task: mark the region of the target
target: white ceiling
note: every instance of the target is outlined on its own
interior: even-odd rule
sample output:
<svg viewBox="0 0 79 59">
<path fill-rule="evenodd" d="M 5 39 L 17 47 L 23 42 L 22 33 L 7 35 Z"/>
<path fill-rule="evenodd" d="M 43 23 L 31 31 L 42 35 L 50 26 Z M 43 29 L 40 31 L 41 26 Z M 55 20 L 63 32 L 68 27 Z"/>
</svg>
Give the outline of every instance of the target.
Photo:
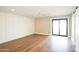
<svg viewBox="0 0 79 59">
<path fill-rule="evenodd" d="M 75 9 L 75 7 L 73 6 L 0 6 L 0 12 L 6 12 L 15 14 L 22 15 L 35 18 L 40 17 L 48 17 L 49 16 L 50 17 L 55 16 L 59 16 L 68 15 L 72 13 Z M 12 11 L 11 12 L 11 10 L 12 10 Z"/>
</svg>

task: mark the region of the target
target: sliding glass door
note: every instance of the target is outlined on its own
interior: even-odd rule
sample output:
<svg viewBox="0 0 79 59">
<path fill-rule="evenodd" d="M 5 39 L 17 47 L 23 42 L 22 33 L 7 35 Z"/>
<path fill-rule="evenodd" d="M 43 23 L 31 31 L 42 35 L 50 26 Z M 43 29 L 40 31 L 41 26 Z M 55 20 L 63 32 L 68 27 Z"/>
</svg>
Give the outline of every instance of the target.
<svg viewBox="0 0 79 59">
<path fill-rule="evenodd" d="M 67 19 L 53 19 L 52 25 L 53 25 L 52 29 L 53 27 L 52 31 L 53 35 L 66 36 L 67 36 L 68 30 L 68 23 Z"/>
</svg>

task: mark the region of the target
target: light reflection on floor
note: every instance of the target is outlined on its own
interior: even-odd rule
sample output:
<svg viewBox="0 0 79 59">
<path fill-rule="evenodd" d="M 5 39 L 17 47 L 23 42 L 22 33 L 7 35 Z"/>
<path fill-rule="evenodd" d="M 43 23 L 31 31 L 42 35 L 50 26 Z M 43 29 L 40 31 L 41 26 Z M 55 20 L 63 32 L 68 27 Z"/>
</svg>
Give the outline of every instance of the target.
<svg viewBox="0 0 79 59">
<path fill-rule="evenodd" d="M 51 51 L 58 52 L 64 52 L 73 51 L 70 49 L 73 49 L 71 44 L 72 44 L 71 40 L 67 37 L 57 36 L 52 36 L 50 40 L 50 45 Z"/>
</svg>

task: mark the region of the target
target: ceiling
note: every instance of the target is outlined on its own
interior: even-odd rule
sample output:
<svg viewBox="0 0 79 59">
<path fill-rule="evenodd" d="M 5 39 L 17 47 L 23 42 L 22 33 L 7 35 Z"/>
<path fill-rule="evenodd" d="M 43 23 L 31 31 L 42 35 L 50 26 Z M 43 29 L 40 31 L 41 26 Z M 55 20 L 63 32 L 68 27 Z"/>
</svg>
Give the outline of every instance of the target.
<svg viewBox="0 0 79 59">
<path fill-rule="evenodd" d="M 73 6 L 0 6 L 0 12 L 6 12 L 15 14 L 20 15 L 31 17 L 35 18 L 42 17 L 47 17 L 50 16 L 48 17 L 59 16 L 68 15 L 72 13 L 75 9 L 75 7 Z"/>
</svg>

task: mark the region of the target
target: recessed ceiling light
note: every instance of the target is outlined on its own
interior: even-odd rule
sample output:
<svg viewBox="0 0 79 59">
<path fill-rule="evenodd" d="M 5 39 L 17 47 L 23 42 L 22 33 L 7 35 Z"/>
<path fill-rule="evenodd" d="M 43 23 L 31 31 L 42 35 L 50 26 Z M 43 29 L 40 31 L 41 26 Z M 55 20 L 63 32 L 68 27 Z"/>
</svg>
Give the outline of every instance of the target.
<svg viewBox="0 0 79 59">
<path fill-rule="evenodd" d="M 15 9 L 11 9 L 11 11 L 15 11 Z"/>
</svg>

